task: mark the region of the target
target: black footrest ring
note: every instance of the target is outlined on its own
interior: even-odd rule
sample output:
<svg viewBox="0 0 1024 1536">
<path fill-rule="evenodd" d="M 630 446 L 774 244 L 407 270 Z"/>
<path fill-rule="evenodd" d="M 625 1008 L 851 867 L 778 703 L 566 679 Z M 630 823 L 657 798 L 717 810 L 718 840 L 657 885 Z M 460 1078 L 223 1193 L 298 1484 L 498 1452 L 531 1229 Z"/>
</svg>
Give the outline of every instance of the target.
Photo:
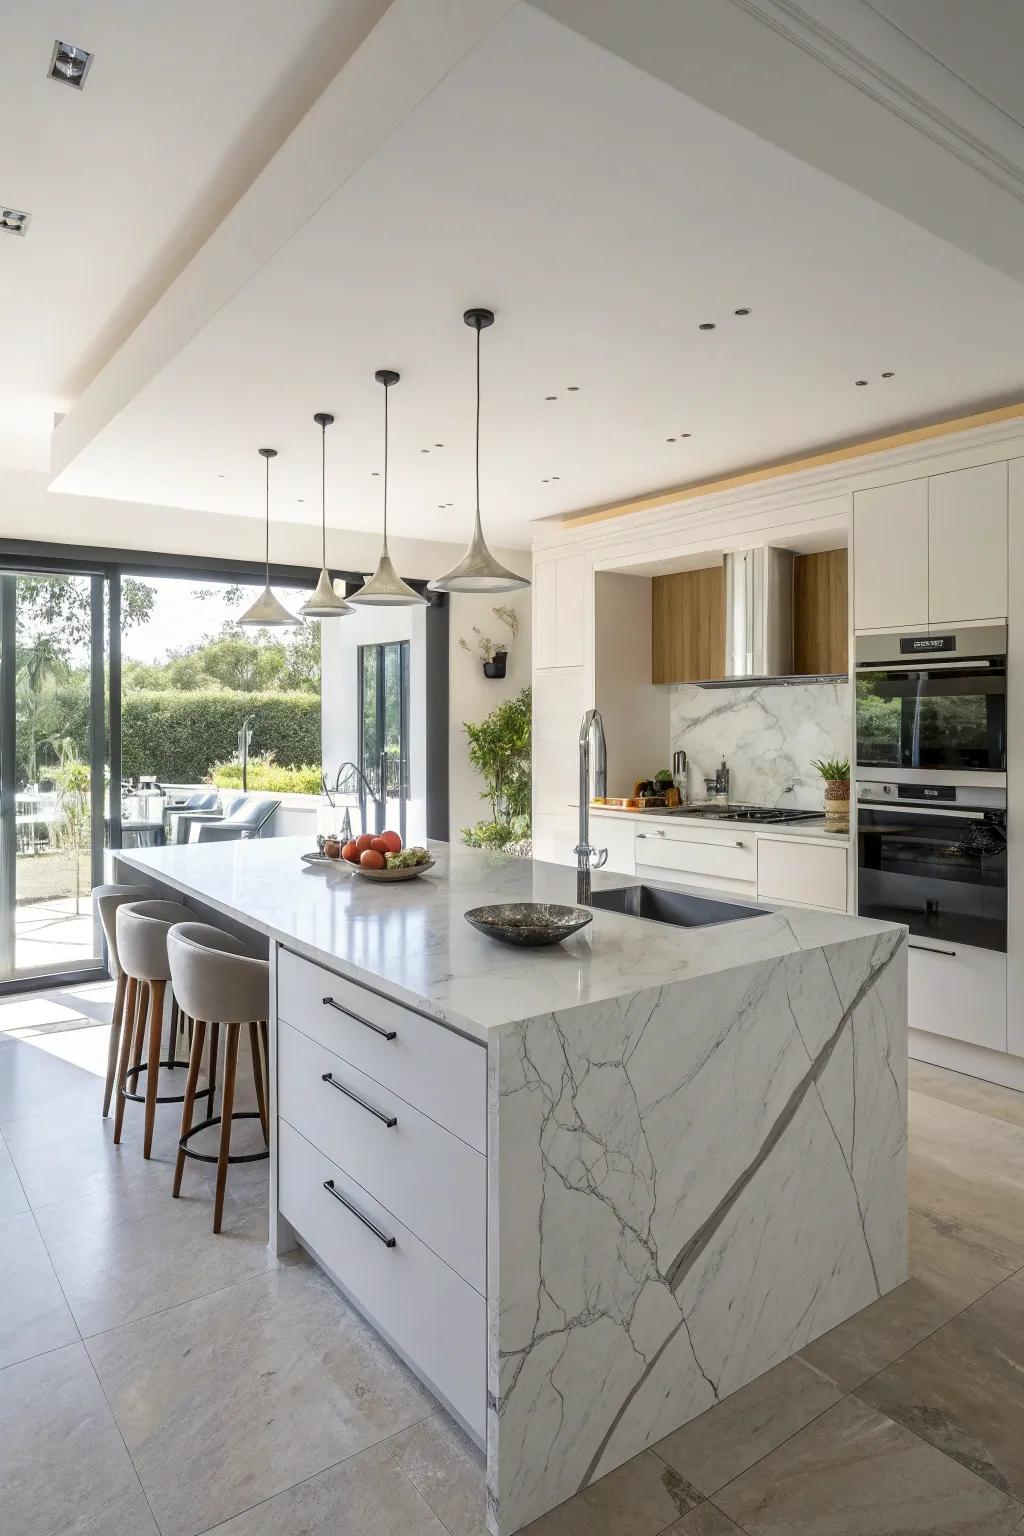
<svg viewBox="0 0 1024 1536">
<path fill-rule="evenodd" d="M 190 1148 L 187 1144 L 191 1137 L 208 1128 L 222 1123 L 222 1115 L 217 1115 L 196 1124 L 184 1135 L 179 1140 L 178 1146 L 189 1158 L 213 1164 L 219 1163 L 219 1156 L 215 1154 L 202 1154 Z M 252 1162 L 269 1158 L 269 1147 L 256 1153 L 229 1155 L 226 1161 L 230 1164 Z M 231 1116 L 232 1121 L 244 1119 L 261 1119 L 259 1111 L 234 1112 Z"/>
<path fill-rule="evenodd" d="M 188 1068 L 190 1062 L 169 1058 L 158 1063 L 158 1067 L 171 1069 Z M 148 1071 L 148 1063 L 142 1063 L 138 1066 L 129 1068 L 126 1073 L 126 1084 L 129 1079 L 137 1083 L 139 1074 Z M 157 1095 L 155 1103 L 180 1103 L 184 1101 L 185 1093 Z M 123 1098 L 131 1101 L 144 1103 L 146 1099 L 145 1093 L 131 1092 L 125 1085 L 120 1091 Z M 203 1093 L 209 1091 L 204 1088 Z"/>
</svg>

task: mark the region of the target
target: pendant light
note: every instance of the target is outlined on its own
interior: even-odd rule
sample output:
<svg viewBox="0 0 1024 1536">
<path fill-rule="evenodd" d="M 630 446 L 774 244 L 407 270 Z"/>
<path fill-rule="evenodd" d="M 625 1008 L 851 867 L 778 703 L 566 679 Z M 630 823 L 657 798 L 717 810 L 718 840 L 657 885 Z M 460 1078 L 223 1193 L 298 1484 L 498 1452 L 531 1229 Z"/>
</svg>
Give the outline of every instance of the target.
<svg viewBox="0 0 1024 1536">
<path fill-rule="evenodd" d="M 461 562 L 446 574 L 429 582 L 429 589 L 443 592 L 498 593 L 530 587 L 530 581 L 502 565 L 489 550 L 482 531 L 480 508 L 480 332 L 494 323 L 493 311 L 482 308 L 471 308 L 464 313 L 464 323 L 476 330 L 476 420 L 475 435 L 476 503 L 474 529 L 470 543 Z"/>
<path fill-rule="evenodd" d="M 384 522 L 382 547 L 376 571 L 359 591 L 351 595 L 350 603 L 381 606 L 426 605 L 427 599 L 417 592 L 400 577 L 394 567 L 389 554 L 387 539 L 388 443 L 388 390 L 399 381 L 400 375 L 393 370 L 378 370 L 375 374 L 376 381 L 385 387 L 383 498 Z"/>
<path fill-rule="evenodd" d="M 239 625 L 257 627 L 281 627 L 297 625 L 300 621 L 288 611 L 273 593 L 270 584 L 269 539 L 270 524 L 269 501 L 269 482 L 270 460 L 277 455 L 277 450 L 270 448 L 260 448 L 259 452 L 266 464 L 266 584 L 263 592 L 237 621 Z"/>
<path fill-rule="evenodd" d="M 326 428 L 334 422 L 334 415 L 324 412 L 317 412 L 313 419 L 321 429 L 322 449 L 322 567 L 316 589 L 299 610 L 301 617 L 322 619 L 345 616 L 354 613 L 354 609 L 336 593 L 326 566 L 326 507 L 325 484 L 325 450 Z"/>
</svg>

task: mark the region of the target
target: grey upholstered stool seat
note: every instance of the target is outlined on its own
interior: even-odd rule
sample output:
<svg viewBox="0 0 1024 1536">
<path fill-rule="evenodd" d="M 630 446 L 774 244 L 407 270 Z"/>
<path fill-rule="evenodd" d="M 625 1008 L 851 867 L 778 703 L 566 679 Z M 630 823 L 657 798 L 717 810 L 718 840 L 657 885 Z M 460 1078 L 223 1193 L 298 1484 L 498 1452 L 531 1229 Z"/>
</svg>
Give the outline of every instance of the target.
<svg viewBox="0 0 1024 1536">
<path fill-rule="evenodd" d="M 172 928 L 166 939 L 172 987 L 183 1011 L 193 1022 L 192 1045 L 173 1189 L 174 1198 L 179 1196 L 186 1156 L 218 1163 L 212 1231 L 221 1230 L 228 1164 L 252 1161 L 269 1156 L 267 1149 L 253 1154 L 230 1154 L 232 1120 L 259 1117 L 266 1149 L 270 1145 L 267 1111 L 267 1022 L 269 1010 L 269 963 L 252 955 L 240 941 L 218 929 L 189 920 Z M 193 1114 L 206 1030 L 210 1026 L 212 1058 L 221 1026 L 226 1032 L 221 1114 L 213 1116 L 211 1094 L 206 1120 L 194 1125 Z M 247 1024 L 249 1032 L 258 1110 L 234 1112 L 234 1095 L 240 1031 Z M 217 1158 L 196 1152 L 188 1144 L 191 1137 L 216 1123 L 221 1126 Z"/>
<path fill-rule="evenodd" d="M 166 990 L 170 975 L 167 954 L 167 933 L 174 924 L 191 919 L 192 911 L 180 903 L 159 899 L 123 903 L 116 909 L 116 939 L 119 962 L 128 979 L 128 995 L 135 989 L 134 1028 L 123 1030 L 118 1075 L 118 1100 L 115 1112 L 114 1143 L 120 1142 L 126 1098 L 144 1098 L 145 1107 L 143 1157 L 150 1158 L 157 1102 L 181 1102 L 184 1095 L 158 1094 L 159 1067 L 187 1066 L 187 1062 L 175 1060 L 174 1049 L 177 1036 L 178 1009 L 172 998 L 171 1042 L 167 1058 L 161 1063 L 161 1041 Z M 147 1073 L 145 1095 L 134 1092 L 141 1072 Z M 142 1062 L 143 1047 L 147 1040 L 146 1063 Z"/>
<path fill-rule="evenodd" d="M 92 892 L 93 902 L 106 942 L 110 973 L 116 984 L 109 1041 L 102 1116 L 108 1115 L 116 1073 L 123 1024 L 125 1017 L 125 1003 L 128 979 L 119 960 L 116 935 L 116 910 L 125 903 L 155 898 L 156 891 L 141 885 L 119 884 L 102 884 L 94 887 Z"/>
</svg>

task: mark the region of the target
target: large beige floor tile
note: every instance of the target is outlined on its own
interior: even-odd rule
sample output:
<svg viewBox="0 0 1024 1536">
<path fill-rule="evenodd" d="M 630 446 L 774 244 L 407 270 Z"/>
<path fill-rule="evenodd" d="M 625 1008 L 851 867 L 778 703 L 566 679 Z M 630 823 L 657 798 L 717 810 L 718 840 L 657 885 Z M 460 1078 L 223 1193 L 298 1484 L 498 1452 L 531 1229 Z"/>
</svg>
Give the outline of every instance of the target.
<svg viewBox="0 0 1024 1536">
<path fill-rule="evenodd" d="M 387 1441 L 389 1451 L 452 1536 L 486 1536 L 486 1469 L 484 1455 L 445 1413 L 437 1412 Z"/>
<path fill-rule="evenodd" d="M 909 1087 L 919 1093 L 1022 1126 L 1024 1126 L 1024 1093 L 923 1062 L 911 1060 L 909 1064 Z"/>
<path fill-rule="evenodd" d="M 523 1536 L 655 1536 L 676 1519 L 701 1503 L 701 1495 L 677 1473 L 651 1451 L 646 1451 L 621 1466 L 569 1500 L 524 1528 Z"/>
<path fill-rule="evenodd" d="M 4 1140 L 0 1135 L 0 1218 L 19 1213 L 28 1209 L 28 1202 L 13 1162 Z"/>
<path fill-rule="evenodd" d="M 796 1357 L 786 1361 L 656 1444 L 653 1449 L 705 1495 L 711 1495 L 842 1398 L 842 1393 L 836 1384 Z"/>
<path fill-rule="evenodd" d="M 1007 1280 L 862 1388 L 859 1395 L 998 1487 L 1024 1501 L 1024 1277 Z"/>
<path fill-rule="evenodd" d="M 267 1244 L 266 1206 L 226 1199 L 221 1234 L 212 1234 L 212 1204 L 199 1197 L 172 1199 L 169 1188 L 144 1203 L 137 1196 L 123 1201 L 95 1196 L 40 1208 L 35 1213 L 46 1247 L 82 1336 L 97 1334 L 233 1284 L 278 1264 Z"/>
<path fill-rule="evenodd" d="M 0 1530 L 12 1536 L 157 1536 L 157 1529 L 118 1430 L 82 1344 L 76 1344 L 0 1370 Z"/>
<path fill-rule="evenodd" d="M 383 1447 L 372 1447 L 216 1527 L 217 1536 L 447 1536 L 442 1525 Z"/>
<path fill-rule="evenodd" d="M 1024 1127 L 918 1093 L 909 1094 L 910 1145 L 911 1149 L 909 1183 L 911 1207 L 943 1220 L 966 1223 L 1024 1243 Z"/>
<path fill-rule="evenodd" d="M 716 1504 L 751 1536 L 1010 1536 L 1024 1515 L 1024 1507 L 857 1399 L 846 1399 L 716 1495 Z"/>
<path fill-rule="evenodd" d="M 666 1529 L 662 1536 L 744 1536 L 739 1528 L 710 1502 L 706 1502 Z"/>
<path fill-rule="evenodd" d="M 411 1424 L 432 1410 L 431 1400 L 415 1380 L 311 1265 L 286 1266 L 88 1341 L 89 1351 L 164 1536 L 190 1536 L 270 1497 Z"/>
<path fill-rule="evenodd" d="M 32 1215 L 26 1212 L 0 1220 L 0 1367 L 67 1345 L 78 1340 L 79 1335 Z"/>
<path fill-rule="evenodd" d="M 53 1119 L 95 1104 L 98 1110 L 102 1107 L 103 1075 L 93 1071 L 95 1050 L 90 1037 L 106 1037 L 107 1031 L 90 1029 L 77 1032 L 80 1037 L 74 1048 L 66 1044 L 72 1037 L 68 1035 L 59 1037 L 65 1056 L 44 1047 L 45 1042 L 0 1037 L 0 1128 L 5 1134 L 9 1125 L 26 1118 L 45 1113 Z"/>
</svg>

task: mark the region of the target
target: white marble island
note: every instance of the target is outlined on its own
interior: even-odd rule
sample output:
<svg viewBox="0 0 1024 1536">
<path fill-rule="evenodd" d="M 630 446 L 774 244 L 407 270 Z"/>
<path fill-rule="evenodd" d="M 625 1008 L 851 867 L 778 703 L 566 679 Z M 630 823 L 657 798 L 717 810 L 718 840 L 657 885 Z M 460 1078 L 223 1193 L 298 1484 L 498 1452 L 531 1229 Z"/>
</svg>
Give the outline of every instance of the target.
<svg viewBox="0 0 1024 1536">
<path fill-rule="evenodd" d="M 904 929 L 810 910 L 782 910 L 714 927 L 684 930 L 600 910 L 584 932 L 552 950 L 519 951 L 495 945 L 463 921 L 467 907 L 507 899 L 574 900 L 573 871 L 462 850 L 440 851 L 437 868 L 422 879 L 389 887 L 302 866 L 296 839 L 137 851 L 119 856 L 121 876 L 165 884 L 194 905 L 266 937 L 275 963 L 273 1195 L 286 1244 L 291 1228 L 487 1449 L 491 1529 L 507 1536 L 900 1283 L 906 1276 L 906 950 Z M 630 883 L 624 876 L 595 877 L 595 887 Z"/>
</svg>

